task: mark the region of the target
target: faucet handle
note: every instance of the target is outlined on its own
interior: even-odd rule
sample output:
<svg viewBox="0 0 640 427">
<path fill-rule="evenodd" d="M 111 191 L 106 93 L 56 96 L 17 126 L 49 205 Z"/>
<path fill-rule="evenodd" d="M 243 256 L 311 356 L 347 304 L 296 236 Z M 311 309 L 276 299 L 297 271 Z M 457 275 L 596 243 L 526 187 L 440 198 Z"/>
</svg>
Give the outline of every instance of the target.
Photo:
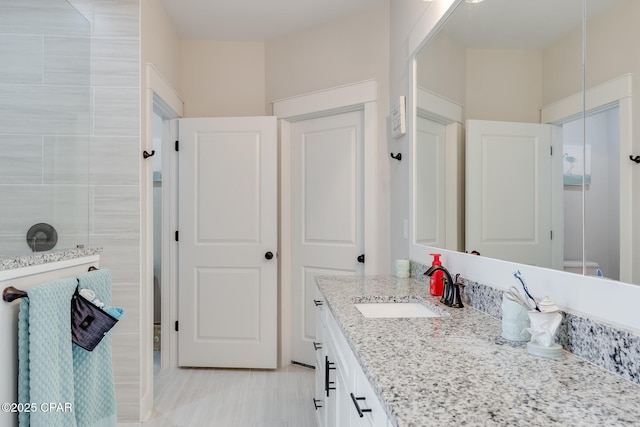
<svg viewBox="0 0 640 427">
<path fill-rule="evenodd" d="M 456 280 L 454 284 L 452 286 L 452 292 L 453 294 L 451 307 L 458 308 L 462 308 L 464 307 L 460 293 L 460 283 Z"/>
</svg>

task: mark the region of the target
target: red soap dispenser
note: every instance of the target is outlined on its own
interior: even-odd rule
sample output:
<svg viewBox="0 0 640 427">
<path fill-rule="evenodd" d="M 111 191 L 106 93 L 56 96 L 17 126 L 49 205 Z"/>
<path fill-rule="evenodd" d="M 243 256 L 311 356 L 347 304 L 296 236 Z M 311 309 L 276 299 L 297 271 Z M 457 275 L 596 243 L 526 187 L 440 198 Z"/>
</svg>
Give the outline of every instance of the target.
<svg viewBox="0 0 640 427">
<path fill-rule="evenodd" d="M 444 273 L 440 270 L 436 270 L 430 277 L 430 291 L 431 295 L 436 296 L 442 296 L 444 286 L 443 281 Z M 440 259 L 441 254 L 430 254 L 434 258 L 431 266 L 442 266 Z"/>
</svg>

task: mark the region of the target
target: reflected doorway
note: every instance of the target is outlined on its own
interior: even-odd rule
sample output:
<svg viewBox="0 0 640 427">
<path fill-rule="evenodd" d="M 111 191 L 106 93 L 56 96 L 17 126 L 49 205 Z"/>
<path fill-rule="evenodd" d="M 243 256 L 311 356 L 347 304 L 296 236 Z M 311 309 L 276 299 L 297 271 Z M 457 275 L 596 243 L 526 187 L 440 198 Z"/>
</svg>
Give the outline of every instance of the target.
<svg viewBox="0 0 640 427">
<path fill-rule="evenodd" d="M 620 183 L 620 109 L 617 105 L 588 115 L 584 124 L 582 118 L 562 124 L 563 139 L 564 229 L 564 250 L 565 270 L 583 274 L 582 220 L 583 204 L 582 182 L 584 178 L 585 188 L 584 192 L 585 268 L 584 274 L 597 276 L 599 270 L 604 277 L 616 280 L 620 279 L 620 204 L 621 200 Z M 583 130 L 585 134 L 585 144 L 583 149 L 582 140 Z"/>
</svg>

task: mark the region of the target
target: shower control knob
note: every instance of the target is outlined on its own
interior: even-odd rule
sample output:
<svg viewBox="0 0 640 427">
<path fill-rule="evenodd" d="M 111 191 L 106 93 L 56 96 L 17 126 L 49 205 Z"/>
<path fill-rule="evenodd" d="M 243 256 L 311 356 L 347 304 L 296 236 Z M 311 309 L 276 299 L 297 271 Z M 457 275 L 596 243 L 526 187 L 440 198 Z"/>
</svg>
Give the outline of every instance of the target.
<svg viewBox="0 0 640 427">
<path fill-rule="evenodd" d="M 274 256 L 272 252 L 270 251 L 269 251 L 265 253 L 265 257 L 267 260 L 271 260 Z"/>
</svg>

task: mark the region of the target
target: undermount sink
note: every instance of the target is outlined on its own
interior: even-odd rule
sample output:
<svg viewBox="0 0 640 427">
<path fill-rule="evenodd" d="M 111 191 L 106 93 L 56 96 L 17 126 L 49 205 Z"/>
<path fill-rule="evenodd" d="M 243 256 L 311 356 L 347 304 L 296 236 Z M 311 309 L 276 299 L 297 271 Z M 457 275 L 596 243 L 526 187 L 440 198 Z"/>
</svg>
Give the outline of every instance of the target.
<svg viewBox="0 0 640 427">
<path fill-rule="evenodd" d="M 367 318 L 404 318 L 427 317 L 443 317 L 446 316 L 433 310 L 418 302 L 378 302 L 374 303 L 357 303 L 353 305 Z"/>
</svg>

